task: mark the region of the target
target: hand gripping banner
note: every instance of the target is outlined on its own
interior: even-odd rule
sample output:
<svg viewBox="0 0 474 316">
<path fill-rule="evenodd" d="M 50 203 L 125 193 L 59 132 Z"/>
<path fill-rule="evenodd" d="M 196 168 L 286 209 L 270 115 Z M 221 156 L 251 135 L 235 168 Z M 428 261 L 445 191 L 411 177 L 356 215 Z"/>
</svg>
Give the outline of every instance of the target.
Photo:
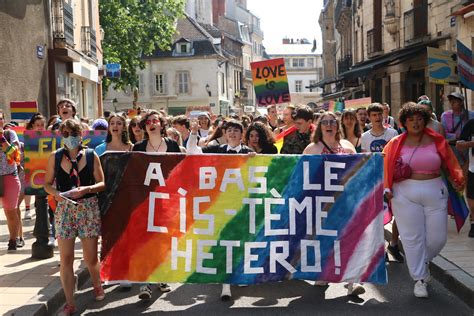
<svg viewBox="0 0 474 316">
<path fill-rule="evenodd" d="M 331 282 L 358 282 L 387 283 L 384 255 L 383 217 L 383 158 L 380 154 L 361 155 L 292 156 L 202 155 L 188 156 L 180 154 L 156 155 L 141 153 L 108 153 L 102 157 L 106 178 L 107 191 L 101 195 L 101 209 L 103 213 L 101 275 L 103 281 L 211 283 L 254 284 L 292 279 L 323 280 Z"/>
</svg>

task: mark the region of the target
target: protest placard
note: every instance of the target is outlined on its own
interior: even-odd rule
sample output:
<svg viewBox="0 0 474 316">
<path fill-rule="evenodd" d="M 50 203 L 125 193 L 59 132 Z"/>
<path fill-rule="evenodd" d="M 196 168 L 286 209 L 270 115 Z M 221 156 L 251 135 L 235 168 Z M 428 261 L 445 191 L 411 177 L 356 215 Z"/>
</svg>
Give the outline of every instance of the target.
<svg viewBox="0 0 474 316">
<path fill-rule="evenodd" d="M 287 103 L 291 102 L 291 99 L 288 85 L 288 81 L 285 66 L 284 58 L 279 58 L 275 59 L 251 63 L 253 82 L 258 105 L 263 106 L 272 104 Z"/>
<path fill-rule="evenodd" d="M 107 189 L 100 198 L 101 210 L 104 214 L 102 224 L 101 279 L 107 281 L 210 283 L 252 284 L 293 279 L 385 283 L 387 279 L 384 256 L 383 215 L 383 160 L 380 154 L 359 155 L 293 156 L 202 155 L 188 156 L 180 154 L 109 153 L 102 156 Z"/>
<path fill-rule="evenodd" d="M 26 130 L 23 135 L 25 147 L 25 178 L 26 186 L 25 193 L 29 195 L 35 195 L 37 194 L 44 195 L 45 193 L 43 189 L 44 183 L 44 177 L 46 170 L 48 158 L 51 153 L 63 146 L 62 141 L 62 137 L 60 133 L 56 131 L 36 131 Z M 84 131 L 82 136 L 83 138 L 83 145 L 90 148 L 94 148 L 103 142 L 106 136 L 106 131 Z"/>
</svg>

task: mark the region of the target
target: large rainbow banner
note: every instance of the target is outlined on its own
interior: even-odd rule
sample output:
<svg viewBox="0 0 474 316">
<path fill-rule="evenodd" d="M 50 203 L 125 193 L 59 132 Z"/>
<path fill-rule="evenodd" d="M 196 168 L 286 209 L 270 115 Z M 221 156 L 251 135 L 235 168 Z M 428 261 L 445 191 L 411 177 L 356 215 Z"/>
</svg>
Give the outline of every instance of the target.
<svg viewBox="0 0 474 316">
<path fill-rule="evenodd" d="M 25 130 L 23 135 L 25 148 L 25 176 L 26 188 L 25 193 L 31 195 L 44 195 L 46 194 L 43 189 L 44 183 L 44 177 L 46 172 L 47 162 L 51 153 L 63 146 L 62 141 L 62 137 L 60 133 L 56 131 L 37 131 Z M 84 131 L 82 136 L 83 140 L 83 145 L 90 148 L 94 148 L 103 142 L 106 136 L 106 131 Z"/>
<path fill-rule="evenodd" d="M 282 103 L 289 103 L 291 100 L 285 66 L 284 58 L 277 58 L 279 59 L 274 59 L 256 62 L 251 63 L 252 75 L 254 87 L 258 105 L 263 106 Z"/>
<path fill-rule="evenodd" d="M 188 156 L 180 154 L 156 155 L 141 153 L 109 153 L 102 156 L 107 188 L 101 197 L 102 227 L 101 278 L 107 282 L 126 280 L 137 282 L 226 283 L 235 284 L 254 284 L 292 279 L 323 280 L 331 282 L 358 282 L 387 283 L 384 255 L 383 217 L 383 160 L 381 154 L 280 156 L 260 155 L 253 157 L 246 155 L 198 155 Z"/>
</svg>

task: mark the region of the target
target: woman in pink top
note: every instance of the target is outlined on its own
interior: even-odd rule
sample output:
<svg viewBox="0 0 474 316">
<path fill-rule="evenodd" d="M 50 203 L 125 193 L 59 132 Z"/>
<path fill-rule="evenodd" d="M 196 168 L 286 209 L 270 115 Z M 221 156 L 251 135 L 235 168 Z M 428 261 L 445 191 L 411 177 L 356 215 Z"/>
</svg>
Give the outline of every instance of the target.
<svg viewBox="0 0 474 316">
<path fill-rule="evenodd" d="M 429 268 L 429 263 L 443 248 L 447 239 L 447 213 L 448 191 L 440 176 L 443 167 L 447 168 L 453 181 L 453 186 L 457 189 L 462 189 L 464 181 L 458 164 L 445 139 L 437 133 L 425 127 L 430 119 L 428 112 L 423 106 L 410 102 L 403 105 L 399 115 L 400 124 L 405 128 L 406 132 L 392 139 L 384 149 L 384 170 L 385 196 L 391 203 L 393 212 L 397 221 L 398 227 L 411 277 L 416 281 L 414 288 L 414 296 L 422 298 L 428 298 L 427 283 L 430 277 Z M 396 161 L 400 159 L 411 167 L 411 174 L 402 179 L 394 178 Z"/>
</svg>

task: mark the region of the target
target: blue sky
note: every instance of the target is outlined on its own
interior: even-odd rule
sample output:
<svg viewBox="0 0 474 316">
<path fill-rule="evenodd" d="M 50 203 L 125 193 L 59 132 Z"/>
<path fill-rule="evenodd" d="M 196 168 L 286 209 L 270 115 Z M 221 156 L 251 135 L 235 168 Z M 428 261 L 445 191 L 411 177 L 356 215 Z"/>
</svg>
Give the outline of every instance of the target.
<svg viewBox="0 0 474 316">
<path fill-rule="evenodd" d="M 316 37 L 317 43 L 317 52 L 321 52 L 321 33 L 318 20 L 323 4 L 323 0 L 293 0 L 289 1 L 275 0 L 247 0 L 247 8 L 260 18 L 261 22 L 261 27 L 264 33 L 264 46 L 271 47 L 280 44 L 283 37 L 294 38 L 306 38 L 311 41 Z"/>
</svg>

